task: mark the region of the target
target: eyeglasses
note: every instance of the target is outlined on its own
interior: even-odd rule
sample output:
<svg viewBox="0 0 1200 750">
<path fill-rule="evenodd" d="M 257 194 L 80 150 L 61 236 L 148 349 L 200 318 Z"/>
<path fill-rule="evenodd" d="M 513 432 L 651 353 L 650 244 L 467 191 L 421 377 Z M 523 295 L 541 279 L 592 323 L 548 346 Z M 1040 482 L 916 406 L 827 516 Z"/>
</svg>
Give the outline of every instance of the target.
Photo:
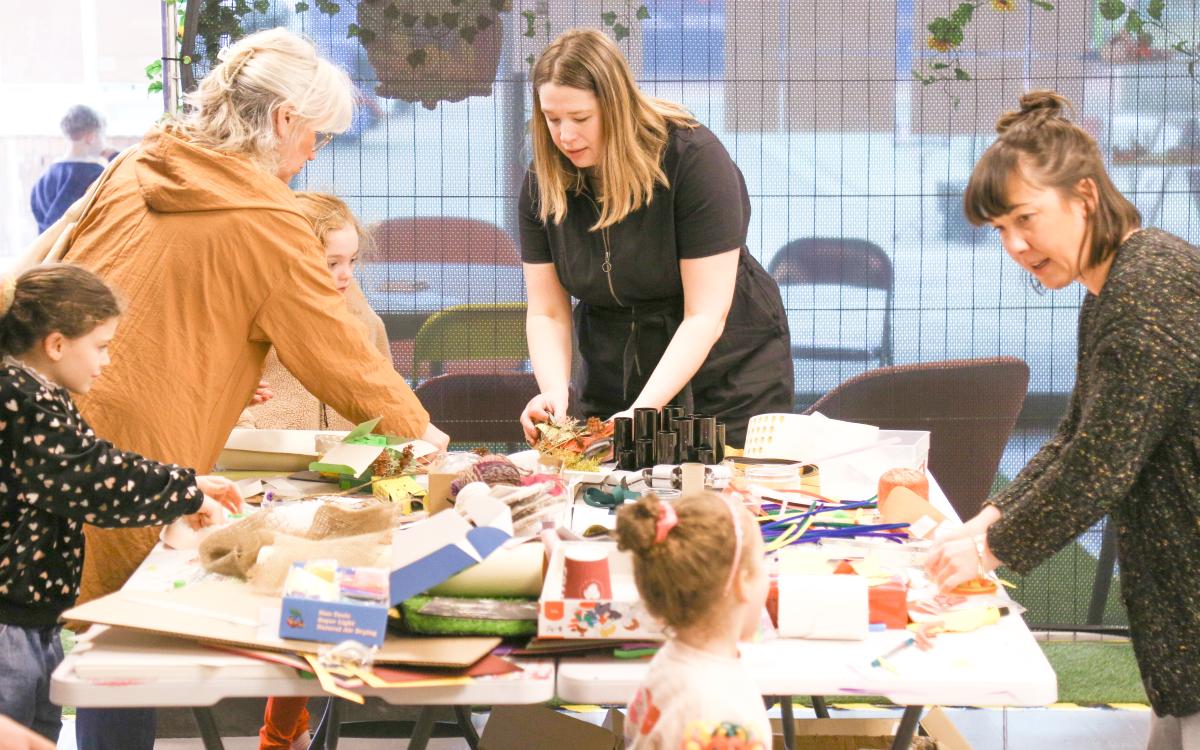
<svg viewBox="0 0 1200 750">
<path fill-rule="evenodd" d="M 319 151 L 330 143 L 334 137 L 334 133 L 315 132 L 314 152 Z"/>
</svg>

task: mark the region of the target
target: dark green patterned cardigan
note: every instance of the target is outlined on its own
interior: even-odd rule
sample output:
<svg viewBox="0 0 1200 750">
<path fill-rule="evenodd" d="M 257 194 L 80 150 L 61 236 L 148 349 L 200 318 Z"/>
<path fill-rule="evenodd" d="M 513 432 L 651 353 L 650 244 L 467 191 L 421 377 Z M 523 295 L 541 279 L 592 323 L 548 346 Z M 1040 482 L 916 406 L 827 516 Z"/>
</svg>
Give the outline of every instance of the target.
<svg viewBox="0 0 1200 750">
<path fill-rule="evenodd" d="M 1123 598 L 1128 612 L 1134 649 L 1152 706 L 1158 714 L 1181 716 L 1200 711 L 1200 341 L 1200 251 L 1175 236 L 1153 229 L 1135 233 L 1120 247 L 1100 296 L 1086 294 L 1079 317 L 1077 376 L 1067 414 L 1056 433 L 1007 488 L 990 500 L 1004 515 L 987 533 L 992 552 L 1010 568 L 1025 574 L 1109 513 L 1116 524 Z"/>
</svg>

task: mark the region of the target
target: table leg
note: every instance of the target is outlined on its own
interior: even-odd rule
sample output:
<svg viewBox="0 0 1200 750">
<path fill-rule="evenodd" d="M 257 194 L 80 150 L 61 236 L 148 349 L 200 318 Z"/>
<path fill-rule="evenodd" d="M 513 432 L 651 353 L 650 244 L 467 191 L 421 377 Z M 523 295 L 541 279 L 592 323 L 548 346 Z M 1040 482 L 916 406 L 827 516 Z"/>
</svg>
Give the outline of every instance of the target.
<svg viewBox="0 0 1200 750">
<path fill-rule="evenodd" d="M 783 739 L 785 750 L 795 750 L 795 723 L 792 696 L 788 695 L 780 696 L 780 702 L 781 722 L 783 734 Z"/>
<path fill-rule="evenodd" d="M 194 717 L 199 729 L 203 745 L 206 750 L 225 750 L 211 709 L 207 707 L 196 707 L 192 709 Z"/>
<path fill-rule="evenodd" d="M 478 750 L 479 737 L 471 720 L 471 712 L 469 706 L 453 706 L 454 710 L 460 730 L 462 731 L 463 736 L 471 750 Z"/>
<path fill-rule="evenodd" d="M 918 727 L 923 710 L 923 706 L 906 706 L 890 750 L 907 750 L 911 747 L 912 741 Z"/>
<path fill-rule="evenodd" d="M 823 696 L 811 696 L 812 705 L 814 712 L 816 718 L 826 719 L 830 718 L 829 714 L 828 707 Z"/>
<path fill-rule="evenodd" d="M 340 706 L 337 698 L 330 697 L 327 701 L 325 708 L 310 741 L 309 750 L 336 750 L 340 735 Z"/>
<path fill-rule="evenodd" d="M 421 710 L 413 730 L 411 738 L 408 744 L 408 750 L 426 750 L 429 739 L 431 738 L 434 726 L 434 717 L 433 708 L 425 705 Z"/>
</svg>

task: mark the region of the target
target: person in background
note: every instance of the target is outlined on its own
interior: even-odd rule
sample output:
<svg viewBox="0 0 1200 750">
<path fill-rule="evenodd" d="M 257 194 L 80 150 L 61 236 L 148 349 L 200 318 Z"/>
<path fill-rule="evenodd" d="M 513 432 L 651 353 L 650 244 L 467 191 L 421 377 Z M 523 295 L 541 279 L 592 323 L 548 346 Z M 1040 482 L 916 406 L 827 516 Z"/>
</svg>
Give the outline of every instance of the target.
<svg viewBox="0 0 1200 750">
<path fill-rule="evenodd" d="M 5 716 L 0 715 L 0 750 L 55 750 L 55 744 L 24 726 L 17 723 Z"/>
<path fill-rule="evenodd" d="M 1200 250 L 1163 230 L 1141 227 L 1141 213 L 1113 186 L 1095 139 L 1065 116 L 1066 99 L 1051 91 L 1032 91 L 1020 98 L 1020 110 L 1000 117 L 997 138 L 976 164 L 964 195 L 965 212 L 973 224 L 994 226 L 1006 253 L 1044 288 L 1058 290 L 1079 283 L 1086 291 L 1079 315 L 1077 373 L 1066 414 L 1055 434 L 1008 485 L 994 496 L 976 517 L 936 542 L 925 568 L 945 591 L 1003 565 L 1025 575 L 1107 515 L 1117 531 L 1122 596 L 1128 615 L 1133 648 L 1152 709 L 1149 750 L 1195 750 L 1200 747 L 1200 451 Z"/>
<path fill-rule="evenodd" d="M 60 123 L 61 130 L 70 143 L 67 154 L 51 164 L 34 185 L 31 194 L 31 207 L 40 233 L 57 221 L 72 204 L 84 195 L 88 188 L 100 175 L 117 152 L 106 147 L 104 121 L 96 111 L 84 105 L 70 107 Z"/>
<path fill-rule="evenodd" d="M 325 249 L 325 259 L 335 287 L 344 296 L 351 311 L 362 324 L 373 345 L 384 355 L 390 357 L 390 349 L 383 321 L 370 307 L 353 275 L 362 247 L 369 242 L 369 237 L 345 203 L 334 195 L 316 192 L 296 192 L 301 209 Z M 265 403 L 247 408 L 239 422 L 239 427 L 266 429 L 348 430 L 354 425 L 306 390 L 284 365 L 273 348 L 267 357 L 263 378 L 274 397 Z M 309 743 L 307 697 L 270 697 L 267 703 L 260 735 L 260 750 L 289 750 L 294 747 L 307 750 Z"/>
<path fill-rule="evenodd" d="M 59 620 L 78 595 L 83 560 L 85 523 L 108 527 L 152 526 L 194 513 L 193 525 L 200 526 L 221 522 L 224 513 L 217 497 L 232 511 L 241 512 L 241 498 L 230 480 L 214 477 L 197 477 L 192 468 L 160 463 L 120 449 L 96 435 L 75 407 L 71 394 L 86 395 L 109 362 L 107 349 L 117 327 L 120 308 L 111 290 L 98 277 L 77 266 L 54 264 L 38 267 L 0 283 L 0 441 L 4 448 L 0 461 L 0 714 L 56 742 L 61 728 L 61 709 L 49 700 L 50 675 L 63 659 Z"/>
<path fill-rule="evenodd" d="M 666 625 L 669 639 L 651 661 L 646 677 L 629 702 L 625 726 L 625 746 L 630 749 L 736 747 L 746 750 L 769 750 L 773 739 L 761 693 L 740 658 L 737 642 L 753 638 L 761 621 L 769 586 L 762 539 L 756 519 L 740 503 L 713 493 L 701 493 L 670 503 L 649 495 L 618 509 L 616 531 L 619 549 L 633 553 L 636 587 L 648 611 Z"/>
<path fill-rule="evenodd" d="M 371 238 L 344 202 L 334 195 L 317 192 L 296 192 L 300 208 L 325 250 L 325 260 L 336 290 L 343 295 L 352 314 L 365 328 L 370 341 L 381 354 L 390 358 L 391 352 L 383 320 L 371 308 L 353 274 L 362 255 L 370 246 Z M 239 420 L 238 427 L 267 429 L 348 430 L 355 426 L 308 391 L 282 363 L 273 348 L 267 357 L 262 378 L 273 397 L 259 405 L 249 407 Z"/>
</svg>

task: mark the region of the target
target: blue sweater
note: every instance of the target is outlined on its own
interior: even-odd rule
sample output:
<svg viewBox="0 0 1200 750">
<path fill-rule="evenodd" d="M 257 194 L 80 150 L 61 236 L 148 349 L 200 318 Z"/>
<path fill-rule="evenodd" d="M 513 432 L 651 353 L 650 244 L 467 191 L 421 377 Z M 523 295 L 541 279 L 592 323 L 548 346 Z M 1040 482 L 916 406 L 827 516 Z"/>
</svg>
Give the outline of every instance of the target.
<svg viewBox="0 0 1200 750">
<path fill-rule="evenodd" d="M 104 168 L 96 162 L 72 161 L 54 162 L 39 179 L 32 190 L 31 199 L 31 207 L 38 225 L 39 233 L 44 231 L 64 214 L 67 209 L 85 193 L 90 184 L 102 174 Z"/>
</svg>

